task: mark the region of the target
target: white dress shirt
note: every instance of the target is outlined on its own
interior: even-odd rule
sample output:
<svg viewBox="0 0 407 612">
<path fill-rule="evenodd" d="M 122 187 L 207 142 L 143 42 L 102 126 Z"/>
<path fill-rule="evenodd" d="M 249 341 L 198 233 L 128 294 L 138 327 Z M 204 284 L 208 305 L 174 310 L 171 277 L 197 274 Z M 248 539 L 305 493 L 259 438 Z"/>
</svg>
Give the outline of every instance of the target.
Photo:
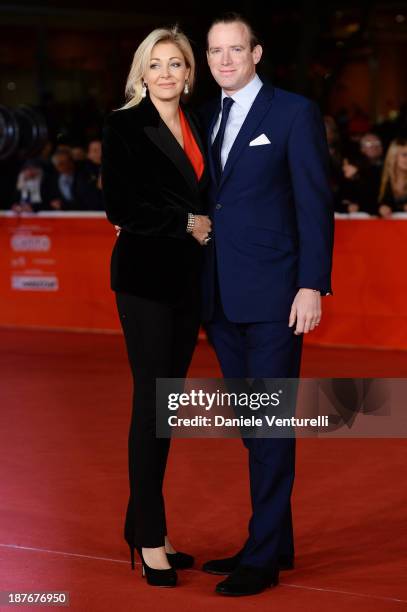
<svg viewBox="0 0 407 612">
<path fill-rule="evenodd" d="M 235 140 L 248 114 L 253 103 L 263 84 L 257 73 L 252 80 L 244 87 L 232 96 L 234 103 L 231 108 L 226 127 L 222 145 L 221 156 L 222 169 L 224 168 L 229 154 Z M 215 124 L 212 134 L 212 145 L 220 126 L 222 114 L 222 110 L 220 110 L 219 116 Z M 227 95 L 222 89 L 222 107 L 223 105 L 223 100 Z"/>
<path fill-rule="evenodd" d="M 61 192 L 64 198 L 68 201 L 73 201 L 73 185 L 74 179 L 73 175 L 65 174 L 60 174 L 58 178 L 58 185 Z"/>
</svg>

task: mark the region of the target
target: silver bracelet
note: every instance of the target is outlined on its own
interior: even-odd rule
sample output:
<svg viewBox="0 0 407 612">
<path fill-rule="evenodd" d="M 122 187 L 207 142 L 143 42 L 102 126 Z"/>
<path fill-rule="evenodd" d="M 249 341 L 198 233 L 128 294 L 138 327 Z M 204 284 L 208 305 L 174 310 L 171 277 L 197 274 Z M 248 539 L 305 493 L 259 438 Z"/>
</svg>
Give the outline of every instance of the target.
<svg viewBox="0 0 407 612">
<path fill-rule="evenodd" d="M 191 213 L 188 213 L 188 221 L 186 230 L 188 233 L 192 233 L 193 230 L 195 225 L 195 215 Z"/>
</svg>

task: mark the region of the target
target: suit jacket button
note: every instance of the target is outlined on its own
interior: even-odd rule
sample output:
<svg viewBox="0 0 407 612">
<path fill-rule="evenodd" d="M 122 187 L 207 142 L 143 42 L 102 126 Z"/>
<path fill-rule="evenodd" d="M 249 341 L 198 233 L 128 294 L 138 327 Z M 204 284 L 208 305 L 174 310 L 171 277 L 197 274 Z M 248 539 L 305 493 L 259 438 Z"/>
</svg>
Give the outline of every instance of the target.
<svg viewBox="0 0 407 612">
<path fill-rule="evenodd" d="M 217 205 L 216 203 L 216 208 L 217 210 L 221 209 L 222 205 L 218 203 Z"/>
</svg>

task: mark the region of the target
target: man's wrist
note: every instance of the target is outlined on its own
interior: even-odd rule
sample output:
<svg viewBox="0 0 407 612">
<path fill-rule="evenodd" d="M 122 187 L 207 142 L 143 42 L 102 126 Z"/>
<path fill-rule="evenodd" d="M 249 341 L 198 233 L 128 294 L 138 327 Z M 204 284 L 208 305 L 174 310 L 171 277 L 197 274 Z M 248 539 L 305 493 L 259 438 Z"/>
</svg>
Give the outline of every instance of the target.
<svg viewBox="0 0 407 612">
<path fill-rule="evenodd" d="M 315 292 L 321 294 L 321 291 L 317 289 L 304 287 L 300 287 L 300 289 L 304 289 Z"/>
<path fill-rule="evenodd" d="M 332 292 L 330 291 L 314 289 L 315 288 L 308 288 L 302 287 L 299 289 L 308 289 L 306 290 L 312 291 L 319 294 L 321 297 L 330 296 L 332 295 Z"/>
</svg>

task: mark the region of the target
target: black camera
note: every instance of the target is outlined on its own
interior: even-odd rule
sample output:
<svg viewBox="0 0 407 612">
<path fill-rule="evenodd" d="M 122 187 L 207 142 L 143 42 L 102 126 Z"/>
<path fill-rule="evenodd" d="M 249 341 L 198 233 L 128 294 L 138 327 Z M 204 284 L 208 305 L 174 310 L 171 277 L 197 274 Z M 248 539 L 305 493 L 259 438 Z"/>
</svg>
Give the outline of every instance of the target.
<svg viewBox="0 0 407 612">
<path fill-rule="evenodd" d="M 26 159 L 34 157 L 40 153 L 48 138 L 48 129 L 45 119 L 39 110 L 27 105 L 21 105 L 15 109 L 11 109 L 5 106 L 0 105 L 0 160 L 6 160 L 16 155 L 22 159 Z"/>
</svg>

